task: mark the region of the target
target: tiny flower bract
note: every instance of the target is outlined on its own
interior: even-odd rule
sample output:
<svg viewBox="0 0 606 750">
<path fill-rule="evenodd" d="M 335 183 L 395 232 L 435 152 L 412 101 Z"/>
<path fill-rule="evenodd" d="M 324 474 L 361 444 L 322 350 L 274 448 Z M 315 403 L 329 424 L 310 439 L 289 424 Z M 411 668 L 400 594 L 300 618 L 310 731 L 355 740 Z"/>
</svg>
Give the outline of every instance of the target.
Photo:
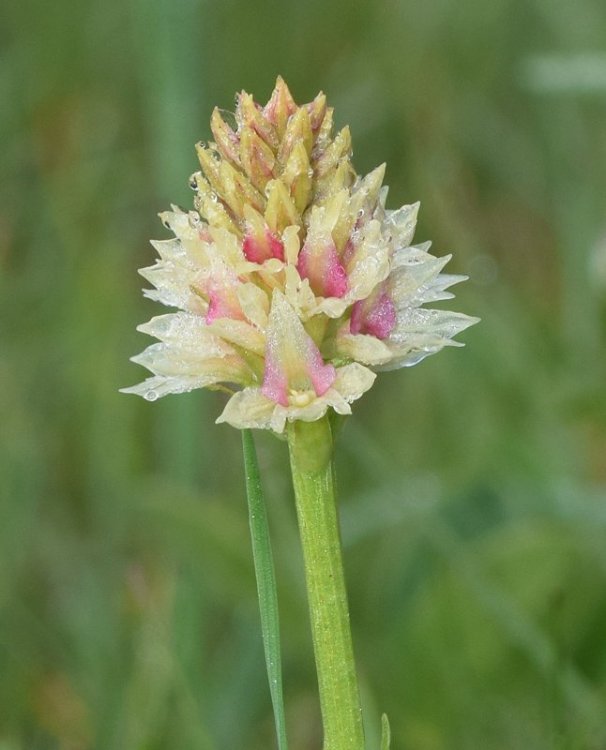
<svg viewBox="0 0 606 750">
<path fill-rule="evenodd" d="M 202 387 L 220 388 L 232 394 L 219 420 L 241 428 L 268 428 L 282 433 L 287 420 L 317 421 L 330 407 L 340 414 L 350 414 L 350 405 L 372 386 L 376 371 L 413 365 L 448 345 L 459 345 L 452 337 L 478 320 L 460 313 L 424 308 L 424 304 L 453 297 L 448 288 L 467 277 L 441 273 L 451 256 L 437 258 L 429 253 L 430 243 L 412 245 L 419 203 L 386 210 L 387 187 L 383 187 L 384 165 L 364 177 L 357 176 L 351 164 L 351 141 L 348 127 L 332 136 L 333 113 L 321 93 L 309 104 L 298 106 L 280 77 L 268 103 L 262 107 L 243 91 L 237 98 L 234 128 L 215 109 L 210 123 L 215 142 L 196 145 L 201 168 L 190 180 L 196 193 L 195 210 L 186 212 L 176 207 L 160 216 L 175 238 L 152 243 L 160 256 L 155 265 L 140 272 L 155 287 L 144 294 L 180 311 L 154 318 L 138 329 L 160 340 L 132 360 L 146 367 L 154 376 L 123 392 L 139 394 L 149 400 Z"/>
</svg>

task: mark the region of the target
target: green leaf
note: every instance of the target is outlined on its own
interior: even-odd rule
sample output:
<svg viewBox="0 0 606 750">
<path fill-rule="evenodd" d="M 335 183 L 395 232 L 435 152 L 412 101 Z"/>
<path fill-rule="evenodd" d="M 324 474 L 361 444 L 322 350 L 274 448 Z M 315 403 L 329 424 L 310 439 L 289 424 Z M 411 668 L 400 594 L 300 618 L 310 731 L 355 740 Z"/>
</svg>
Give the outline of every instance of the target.
<svg viewBox="0 0 606 750">
<path fill-rule="evenodd" d="M 250 430 L 242 430 L 242 438 L 245 474 L 251 536 L 260 612 L 262 634 L 267 672 L 274 715 L 279 750 L 287 750 L 286 727 L 282 683 L 279 622 L 277 591 L 275 573 L 266 508 L 261 483 L 254 441 Z"/>
</svg>

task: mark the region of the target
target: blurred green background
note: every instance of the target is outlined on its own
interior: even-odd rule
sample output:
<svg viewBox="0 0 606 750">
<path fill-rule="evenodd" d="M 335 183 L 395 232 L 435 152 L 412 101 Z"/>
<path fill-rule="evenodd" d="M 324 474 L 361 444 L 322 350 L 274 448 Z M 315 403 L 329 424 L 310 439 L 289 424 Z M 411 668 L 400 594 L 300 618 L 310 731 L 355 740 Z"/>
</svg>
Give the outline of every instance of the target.
<svg viewBox="0 0 606 750">
<path fill-rule="evenodd" d="M 336 109 L 337 125 L 351 124 L 358 172 L 388 161 L 389 207 L 422 200 L 417 240 L 433 239 L 435 253 L 455 252 L 449 271 L 471 275 L 448 307 L 482 317 L 482 323 L 461 336 L 468 348 L 446 351 L 409 370 L 385 374 L 358 406 L 339 443 L 338 464 L 354 635 L 363 689 L 369 749 L 376 748 L 380 712 L 391 715 L 395 750 L 605 750 L 606 734 L 606 7 L 601 0 L 473 0 L 418 2 L 131 0 L 103 2 L 3 3 L 0 42 L 2 177 L 0 204 L 1 331 L 0 682 L 0 750 L 259 750 L 274 747 L 244 498 L 239 436 L 233 428 L 213 425 L 223 397 L 201 391 L 151 404 L 116 392 L 144 374 L 127 360 L 147 343 L 134 326 L 163 310 L 142 298 L 136 269 L 154 260 L 147 238 L 167 236 L 154 215 L 172 202 L 191 206 L 187 177 L 197 168 L 192 144 L 208 137 L 212 106 L 230 108 L 241 87 L 265 102 L 280 72 L 300 103 L 323 89 Z M 284 445 L 264 433 L 257 440 L 268 498 L 280 587 L 288 723 L 292 750 L 319 749 L 320 729 L 300 555 Z"/>
</svg>

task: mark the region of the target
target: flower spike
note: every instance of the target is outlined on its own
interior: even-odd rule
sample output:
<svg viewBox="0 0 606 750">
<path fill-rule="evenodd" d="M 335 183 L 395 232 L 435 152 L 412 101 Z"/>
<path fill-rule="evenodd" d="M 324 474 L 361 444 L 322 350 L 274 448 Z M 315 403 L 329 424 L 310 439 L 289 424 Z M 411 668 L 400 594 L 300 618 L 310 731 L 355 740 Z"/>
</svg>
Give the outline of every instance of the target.
<svg viewBox="0 0 606 750">
<path fill-rule="evenodd" d="M 450 256 L 439 258 L 429 253 L 429 244 L 412 245 L 419 203 L 392 210 L 385 209 L 384 164 L 363 178 L 356 175 L 351 163 L 351 135 L 347 127 L 332 135 L 333 113 L 322 92 L 309 104 L 297 105 L 281 76 L 267 104 L 261 106 L 246 92 L 239 93 L 232 127 L 217 108 L 211 115 L 213 142 L 196 145 L 201 168 L 189 182 L 196 193 L 195 211 L 185 212 L 175 207 L 161 216 L 176 238 L 153 244 L 160 256 L 155 265 L 141 273 L 155 287 L 144 294 L 180 311 L 155 318 L 139 329 L 160 339 L 134 360 L 151 371 L 154 377 L 124 391 L 152 399 L 201 387 L 220 388 L 233 393 L 219 419 L 240 428 L 253 427 L 283 431 L 288 421 L 318 421 L 330 408 L 340 414 L 350 414 L 351 404 L 373 385 L 375 371 L 410 366 L 447 346 L 460 345 L 452 338 L 478 320 L 463 314 L 424 308 L 425 304 L 453 297 L 448 288 L 467 277 L 441 273 Z"/>
</svg>

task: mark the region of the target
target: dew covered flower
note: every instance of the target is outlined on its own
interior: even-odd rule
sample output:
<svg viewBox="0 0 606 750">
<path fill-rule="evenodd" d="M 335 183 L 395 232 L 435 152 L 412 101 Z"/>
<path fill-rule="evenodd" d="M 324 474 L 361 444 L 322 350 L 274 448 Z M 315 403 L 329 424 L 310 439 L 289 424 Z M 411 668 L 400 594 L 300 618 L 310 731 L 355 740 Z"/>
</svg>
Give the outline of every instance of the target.
<svg viewBox="0 0 606 750">
<path fill-rule="evenodd" d="M 330 408 L 340 414 L 350 414 L 352 403 L 371 387 L 378 371 L 413 365 L 446 346 L 459 344 L 452 337 L 478 320 L 464 314 L 422 307 L 426 304 L 453 297 L 448 288 L 467 277 L 441 273 L 451 256 L 438 258 L 429 253 L 430 243 L 412 245 L 419 203 L 387 211 L 383 164 L 364 177 L 358 176 L 351 165 L 351 138 L 347 126 L 333 136 L 333 112 L 322 93 L 310 103 L 298 106 L 280 77 L 268 102 L 262 107 L 246 92 L 238 94 L 233 121 L 215 108 L 211 121 L 214 142 L 196 145 L 201 170 L 192 176 L 195 210 L 185 211 L 175 207 L 159 216 L 175 238 L 152 243 L 160 258 L 140 273 L 154 287 L 143 294 L 179 311 L 155 317 L 137 329 L 160 340 L 132 359 L 153 373 L 144 383 L 122 390 L 153 400 L 165 395 L 204 387 L 225 390 L 232 395 L 218 420 L 240 428 L 253 427 L 283 432 L 287 420 L 317 421 Z"/>
</svg>

